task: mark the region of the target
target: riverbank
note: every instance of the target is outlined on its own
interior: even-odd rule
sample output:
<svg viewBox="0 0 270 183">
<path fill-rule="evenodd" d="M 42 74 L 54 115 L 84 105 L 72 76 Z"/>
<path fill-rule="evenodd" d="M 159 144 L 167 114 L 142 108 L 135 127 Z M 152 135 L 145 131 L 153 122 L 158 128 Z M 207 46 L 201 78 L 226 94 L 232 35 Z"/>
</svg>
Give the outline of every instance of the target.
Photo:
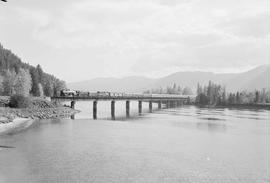
<svg viewBox="0 0 270 183">
<path fill-rule="evenodd" d="M 261 109 L 270 110 L 270 104 L 236 104 L 220 105 L 200 105 L 196 104 L 195 106 L 201 107 L 212 108 L 222 108 L 239 109 L 251 109 L 256 110 Z"/>
<path fill-rule="evenodd" d="M 79 112 L 81 112 L 80 111 L 72 109 L 68 107 L 67 107 L 59 106 L 61 107 L 45 108 L 34 108 L 16 109 L 5 107 L 0 107 L 0 135 L 3 134 L 11 133 L 11 132 L 26 128 L 32 124 L 35 120 L 42 119 L 47 119 L 64 118 L 68 118 L 73 115 Z"/>
<path fill-rule="evenodd" d="M 0 135 L 15 133 L 15 132 L 25 129 L 31 125 L 32 125 L 32 123 L 36 120 L 29 118 L 16 118 L 11 122 L 7 123 L 3 123 L 1 124 L 0 122 Z"/>
<path fill-rule="evenodd" d="M 15 108 L 5 107 L 3 106 L 8 106 L 9 101 L 9 97 L 5 97 L 1 96 L 0 98 L 2 103 L 2 108 L 0 105 L 0 134 L 7 133 L 7 132 L 16 131 L 19 129 L 27 128 L 29 124 L 29 127 L 35 120 L 42 119 L 67 118 L 69 118 L 80 111 L 72 109 L 69 107 L 62 106 L 49 101 L 43 98 L 37 97 L 33 97 L 29 99 L 30 101 L 29 107 L 25 108 Z"/>
</svg>

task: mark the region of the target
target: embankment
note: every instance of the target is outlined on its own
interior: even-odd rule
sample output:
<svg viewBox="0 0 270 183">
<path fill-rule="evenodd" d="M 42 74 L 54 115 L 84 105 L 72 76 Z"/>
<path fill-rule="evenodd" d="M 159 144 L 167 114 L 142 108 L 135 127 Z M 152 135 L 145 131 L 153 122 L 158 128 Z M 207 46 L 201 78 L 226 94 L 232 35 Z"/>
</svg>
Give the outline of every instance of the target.
<svg viewBox="0 0 270 183">
<path fill-rule="evenodd" d="M 35 120 L 42 119 L 66 118 L 68 118 L 73 115 L 79 112 L 81 112 L 80 111 L 72 109 L 68 107 L 57 105 L 41 98 L 32 98 L 31 101 L 31 105 L 27 108 L 20 108 L 0 107 L 0 134 L 12 132 L 10 131 L 17 131 L 21 129 L 23 129 L 31 125 Z"/>
</svg>

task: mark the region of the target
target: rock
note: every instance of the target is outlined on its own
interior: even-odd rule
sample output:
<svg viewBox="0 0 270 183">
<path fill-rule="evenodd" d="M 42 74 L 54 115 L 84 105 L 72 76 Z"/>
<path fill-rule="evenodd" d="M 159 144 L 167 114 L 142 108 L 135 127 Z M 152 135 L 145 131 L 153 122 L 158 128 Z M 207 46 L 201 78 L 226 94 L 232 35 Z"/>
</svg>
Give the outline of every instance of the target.
<svg viewBox="0 0 270 183">
<path fill-rule="evenodd" d="M 8 123 L 10 120 L 8 118 L 4 117 L 0 117 L 0 123 Z"/>
</svg>

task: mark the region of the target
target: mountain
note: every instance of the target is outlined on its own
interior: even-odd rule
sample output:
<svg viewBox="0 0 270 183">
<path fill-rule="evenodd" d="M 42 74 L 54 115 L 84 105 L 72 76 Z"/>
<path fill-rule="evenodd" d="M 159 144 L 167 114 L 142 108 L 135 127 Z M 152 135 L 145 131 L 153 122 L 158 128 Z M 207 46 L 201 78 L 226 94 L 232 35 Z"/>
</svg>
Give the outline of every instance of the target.
<svg viewBox="0 0 270 183">
<path fill-rule="evenodd" d="M 193 89 L 193 90 L 197 87 L 197 83 L 204 85 L 208 84 L 209 80 L 210 80 L 217 83 L 224 83 L 224 81 L 228 81 L 229 80 L 235 76 L 235 74 L 217 74 L 209 72 L 206 72 L 197 71 L 193 72 L 178 72 L 162 78 L 158 79 L 154 84 L 155 88 L 162 87 L 170 85 L 174 85 L 172 84 L 175 83 L 178 85 L 183 86 L 187 86 Z"/>
<path fill-rule="evenodd" d="M 71 89 L 79 90 L 94 91 L 105 91 L 126 92 L 133 92 L 135 93 L 143 91 L 148 89 L 151 84 L 153 83 L 154 79 L 151 79 L 146 77 L 132 76 L 133 77 L 117 78 L 96 78 L 91 80 L 79 82 L 72 83 L 68 83 L 68 87 Z"/>
<path fill-rule="evenodd" d="M 236 76 L 230 79 L 225 82 L 224 83 L 229 91 L 244 90 L 244 89 L 252 91 L 252 90 L 266 88 L 266 89 L 270 89 L 270 65 L 263 65 L 246 72 L 237 74 Z"/>
<path fill-rule="evenodd" d="M 207 85 L 210 80 L 216 83 L 220 84 L 225 85 L 228 91 L 237 91 L 246 89 L 252 91 L 256 89 L 261 89 L 263 88 L 270 89 L 270 65 L 264 65 L 255 68 L 249 71 L 241 73 L 232 73 L 220 74 L 209 72 L 196 71 L 190 72 L 177 72 L 161 78 L 155 79 L 144 77 L 135 76 L 131 77 L 117 78 L 98 78 L 86 81 L 70 83 L 68 83 L 68 87 L 72 89 L 83 90 L 97 91 L 98 90 L 105 91 L 128 92 L 140 92 L 144 91 L 148 89 L 170 86 L 174 83 L 183 87 L 187 86 L 191 88 L 195 91 L 198 83 L 203 85 Z"/>
</svg>

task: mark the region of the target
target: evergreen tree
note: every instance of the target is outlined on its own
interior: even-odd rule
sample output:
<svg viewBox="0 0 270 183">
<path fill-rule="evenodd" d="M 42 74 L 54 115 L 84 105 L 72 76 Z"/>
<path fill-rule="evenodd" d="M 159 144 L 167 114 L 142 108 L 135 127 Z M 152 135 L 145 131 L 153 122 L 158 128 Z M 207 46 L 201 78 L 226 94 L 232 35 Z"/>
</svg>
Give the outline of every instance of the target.
<svg viewBox="0 0 270 183">
<path fill-rule="evenodd" d="M 259 102 L 259 91 L 256 91 L 255 93 L 255 97 L 254 102 L 257 103 Z"/>
<path fill-rule="evenodd" d="M 35 96 L 40 96 L 39 84 L 40 84 L 39 82 L 40 78 L 39 80 L 39 75 L 38 70 L 33 67 L 30 69 L 31 79 L 32 77 L 32 83 L 31 94 Z"/>
<path fill-rule="evenodd" d="M 3 89 L 3 82 L 4 78 L 0 73 L 0 94 L 1 96 L 4 90 Z"/>
<path fill-rule="evenodd" d="M 44 74 L 42 69 L 40 65 L 38 64 L 36 68 L 38 75 L 38 80 L 40 81 L 37 81 L 43 85 L 44 83 Z"/>
<path fill-rule="evenodd" d="M 54 85 L 52 80 L 46 80 L 46 82 L 44 84 L 44 94 L 47 96 L 53 96 L 54 94 Z"/>
</svg>

